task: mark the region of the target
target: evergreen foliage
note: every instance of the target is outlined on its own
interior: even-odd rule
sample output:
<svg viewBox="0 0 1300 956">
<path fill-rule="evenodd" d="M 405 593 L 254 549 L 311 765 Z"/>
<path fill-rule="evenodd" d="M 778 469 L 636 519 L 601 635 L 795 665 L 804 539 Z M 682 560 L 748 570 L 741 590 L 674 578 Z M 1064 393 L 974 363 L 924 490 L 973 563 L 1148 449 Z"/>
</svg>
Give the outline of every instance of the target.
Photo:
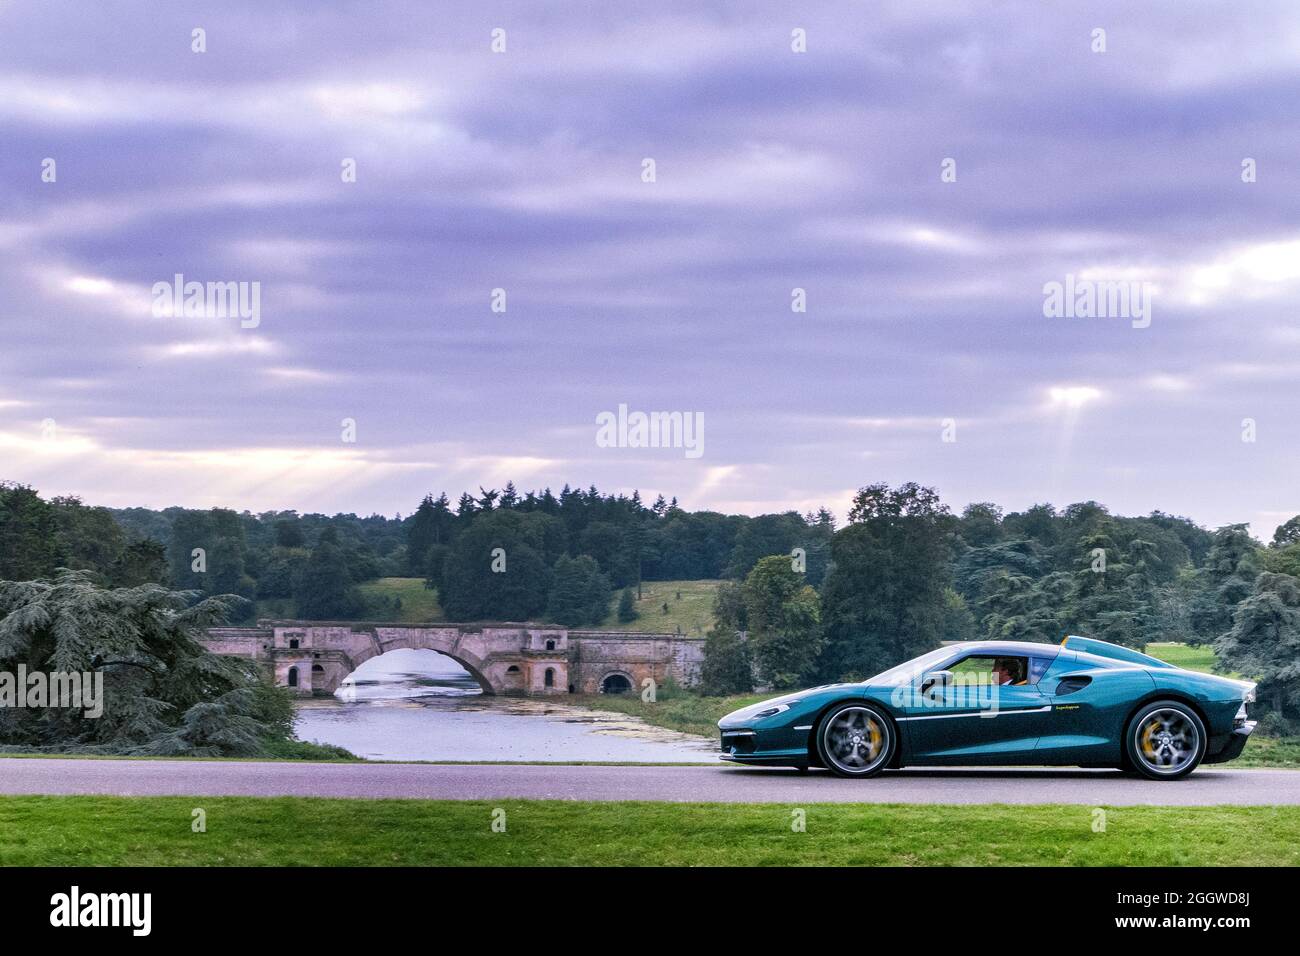
<svg viewBox="0 0 1300 956">
<path fill-rule="evenodd" d="M 20 665 L 28 672 L 101 675 L 102 679 L 102 715 L 88 717 L 85 708 L 0 706 L 0 744 L 23 749 L 134 754 L 211 756 L 256 755 L 271 741 L 284 741 L 291 736 L 293 709 L 287 694 L 271 685 L 253 662 L 211 654 L 195 638 L 206 627 L 223 623 L 241 599 L 231 595 L 202 598 L 194 592 L 174 592 L 152 583 L 129 588 L 108 588 L 94 582 L 91 572 L 63 570 L 47 580 L 0 581 L 0 673 L 18 675 Z"/>
</svg>

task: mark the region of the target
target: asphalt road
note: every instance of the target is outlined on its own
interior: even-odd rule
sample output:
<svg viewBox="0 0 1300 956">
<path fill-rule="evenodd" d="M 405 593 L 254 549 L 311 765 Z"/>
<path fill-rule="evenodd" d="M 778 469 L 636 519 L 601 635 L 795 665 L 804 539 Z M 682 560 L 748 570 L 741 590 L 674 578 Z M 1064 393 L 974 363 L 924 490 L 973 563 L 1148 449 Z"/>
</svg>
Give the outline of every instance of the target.
<svg viewBox="0 0 1300 956">
<path fill-rule="evenodd" d="M 1203 768 L 1179 782 L 1154 782 L 1125 776 L 1114 771 L 1071 769 L 910 769 L 888 772 L 867 781 L 843 780 L 824 773 L 735 767 L 663 766 L 340 764 L 298 762 L 111 760 L 0 758 L 0 794 L 362 797 L 366 798 L 619 800 L 811 803 L 1068 803 L 1090 805 L 1243 805 L 1300 804 L 1300 771 Z"/>
</svg>

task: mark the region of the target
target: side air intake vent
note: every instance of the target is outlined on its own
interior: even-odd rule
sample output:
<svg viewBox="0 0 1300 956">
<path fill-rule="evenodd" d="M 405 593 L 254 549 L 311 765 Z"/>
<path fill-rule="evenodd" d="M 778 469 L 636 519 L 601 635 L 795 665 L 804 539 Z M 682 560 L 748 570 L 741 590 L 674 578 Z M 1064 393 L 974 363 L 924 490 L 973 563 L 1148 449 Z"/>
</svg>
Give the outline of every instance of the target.
<svg viewBox="0 0 1300 956">
<path fill-rule="evenodd" d="M 1090 684 L 1092 679 L 1091 677 L 1083 675 L 1074 675 L 1063 678 L 1058 684 L 1055 692 L 1056 696 L 1061 696 L 1077 692 Z"/>
</svg>

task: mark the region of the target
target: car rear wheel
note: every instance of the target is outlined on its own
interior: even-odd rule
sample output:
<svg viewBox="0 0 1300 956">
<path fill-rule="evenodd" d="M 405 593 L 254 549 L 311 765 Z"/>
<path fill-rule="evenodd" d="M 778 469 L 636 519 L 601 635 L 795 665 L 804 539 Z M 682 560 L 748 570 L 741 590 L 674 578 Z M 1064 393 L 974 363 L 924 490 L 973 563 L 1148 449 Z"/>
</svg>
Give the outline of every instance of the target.
<svg viewBox="0 0 1300 956">
<path fill-rule="evenodd" d="M 1150 779 L 1165 780 L 1179 779 L 1191 773 L 1199 764 L 1204 755 L 1207 739 L 1204 724 L 1196 713 L 1185 705 L 1175 701 L 1157 701 L 1143 707 L 1130 721 L 1125 736 L 1125 755 L 1132 770 Z"/>
<path fill-rule="evenodd" d="M 896 737 L 893 726 L 888 717 L 873 705 L 857 702 L 848 702 L 832 708 L 823 718 L 817 730 L 816 739 L 818 755 L 824 766 L 839 776 L 859 778 L 873 776 L 889 764 L 896 746 Z"/>
</svg>

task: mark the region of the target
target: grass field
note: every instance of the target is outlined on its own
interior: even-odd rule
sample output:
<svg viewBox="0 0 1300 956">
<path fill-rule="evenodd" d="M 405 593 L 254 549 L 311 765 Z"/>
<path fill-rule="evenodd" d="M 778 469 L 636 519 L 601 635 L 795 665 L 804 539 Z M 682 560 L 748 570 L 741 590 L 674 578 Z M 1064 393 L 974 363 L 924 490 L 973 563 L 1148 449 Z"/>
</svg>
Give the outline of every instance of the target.
<svg viewBox="0 0 1300 956">
<path fill-rule="evenodd" d="M 773 695 L 769 694 L 711 697 L 680 691 L 662 694 L 654 703 L 644 702 L 638 694 L 571 695 L 563 699 L 564 703 L 599 710 L 616 712 L 641 718 L 653 725 L 707 737 L 714 737 L 718 734 L 717 721 L 727 713 Z"/>
<path fill-rule="evenodd" d="M 1184 669 L 1212 673 L 1215 657 L 1213 647 L 1206 645 L 1195 646 L 1179 643 L 1150 643 L 1144 653 Z"/>
<path fill-rule="evenodd" d="M 357 586 L 368 606 L 360 615 L 361 619 L 393 621 L 399 623 L 420 623 L 444 620 L 436 590 L 426 589 L 422 578 L 389 577 L 363 582 Z M 298 617 L 295 602 L 291 599 L 260 599 L 255 602 L 254 619 L 290 620 Z M 400 598 L 401 608 L 393 611 L 391 603 Z"/>
<path fill-rule="evenodd" d="M 714 595 L 721 582 L 716 580 L 645 582 L 642 587 L 642 598 L 637 605 L 639 618 L 623 624 L 617 620 L 618 590 L 612 596 L 609 614 L 599 629 L 622 631 L 642 631 L 660 633 L 679 633 L 702 638 L 712 624 Z M 403 623 L 435 622 L 444 620 L 436 591 L 427 589 L 420 578 L 388 577 L 363 583 L 358 587 L 367 600 L 400 598 L 402 606 L 395 619 Z M 292 617 L 292 612 L 284 609 L 284 602 L 259 602 L 258 615 L 265 617 Z M 666 602 L 669 609 L 666 614 L 662 609 Z"/>
<path fill-rule="evenodd" d="M 687 636 L 704 637 L 713 622 L 713 604 L 716 591 L 722 582 L 717 580 L 671 581 L 642 582 L 642 599 L 637 602 L 638 618 L 632 622 L 619 623 L 616 613 L 620 592 L 616 591 L 613 596 L 610 613 L 600 628 L 619 631 L 640 631 L 660 633 L 681 633 Z M 666 614 L 663 607 L 666 602 L 668 609 Z"/>
<path fill-rule="evenodd" d="M 457 801 L 276 798 L 0 797 L 0 866 L 199 865 L 445 865 L 995 865 L 1292 866 L 1300 864 L 1300 807 L 1106 808 L 1104 832 L 1095 832 L 1096 809 L 1085 806 L 956 806 L 603 803 L 559 801 Z M 206 833 L 192 831 L 193 810 L 204 810 Z M 492 831 L 493 813 L 504 810 L 505 832 Z M 793 831 L 796 809 L 804 811 L 806 832 Z"/>
<path fill-rule="evenodd" d="M 296 618 L 296 609 L 295 602 L 290 598 L 278 598 L 276 599 L 257 599 L 254 603 L 254 610 L 251 621 L 267 619 L 276 620 L 288 620 Z"/>
<path fill-rule="evenodd" d="M 1271 737 L 1262 735 L 1257 732 L 1252 735 L 1240 757 L 1223 766 L 1227 768 L 1255 768 L 1300 769 L 1300 737 Z"/>
<path fill-rule="evenodd" d="M 400 599 L 402 607 L 395 615 L 387 614 L 383 617 L 402 623 L 434 622 L 445 620 L 439 604 L 437 590 L 425 588 L 423 578 L 388 577 L 362 583 L 357 587 L 368 602 L 378 598 L 389 600 Z"/>
</svg>

